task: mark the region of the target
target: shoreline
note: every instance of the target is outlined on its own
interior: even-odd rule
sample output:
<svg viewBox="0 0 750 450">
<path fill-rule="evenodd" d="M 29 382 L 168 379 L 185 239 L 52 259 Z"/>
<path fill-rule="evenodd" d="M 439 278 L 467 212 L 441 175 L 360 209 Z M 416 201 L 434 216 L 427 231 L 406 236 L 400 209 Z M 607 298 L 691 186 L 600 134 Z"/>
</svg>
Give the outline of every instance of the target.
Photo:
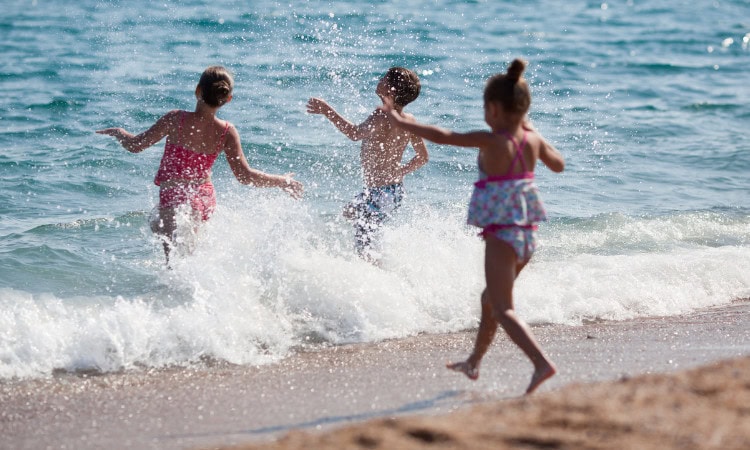
<svg viewBox="0 0 750 450">
<path fill-rule="evenodd" d="M 89 376 L 68 374 L 47 379 L 0 383 L 0 434 L 4 438 L 0 448 L 41 448 L 53 445 L 69 448 L 138 448 L 181 449 L 269 443 L 294 430 L 321 432 L 382 418 L 449 415 L 475 405 L 519 401 L 532 373 L 531 363 L 501 332 L 486 356 L 478 382 L 444 368 L 445 361 L 464 358 L 471 349 L 475 331 L 439 335 L 423 335 L 379 343 L 353 344 L 294 354 L 275 364 L 255 367 L 220 366 L 209 368 L 168 369 Z M 538 341 L 558 367 L 558 374 L 543 384 L 530 398 L 555 393 L 566 386 L 626 379 L 646 374 L 667 374 L 750 354 L 750 327 L 746 326 L 750 302 L 744 299 L 722 307 L 705 309 L 681 316 L 650 318 L 572 326 L 550 325 L 533 327 Z"/>
</svg>

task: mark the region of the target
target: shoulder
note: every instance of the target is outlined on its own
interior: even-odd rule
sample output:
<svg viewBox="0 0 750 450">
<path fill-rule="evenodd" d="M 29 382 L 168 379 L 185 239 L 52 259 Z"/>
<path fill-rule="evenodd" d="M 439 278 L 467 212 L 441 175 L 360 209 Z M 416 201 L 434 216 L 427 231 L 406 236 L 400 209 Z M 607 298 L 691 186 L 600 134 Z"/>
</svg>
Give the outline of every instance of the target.
<svg viewBox="0 0 750 450">
<path fill-rule="evenodd" d="M 152 130 L 164 134 L 168 134 L 176 132 L 177 128 L 179 124 L 180 118 L 182 111 L 178 110 L 173 110 L 166 113 L 158 119 L 152 127 Z"/>
<path fill-rule="evenodd" d="M 169 111 L 162 117 L 172 120 L 180 117 L 186 112 L 181 110 L 176 109 Z"/>
<path fill-rule="evenodd" d="M 219 119 L 218 118 L 218 122 L 221 128 L 224 129 L 230 130 L 235 129 L 235 128 L 234 124 L 227 120 Z"/>
<path fill-rule="evenodd" d="M 526 134 L 526 139 L 527 145 L 537 149 L 542 147 L 545 145 L 545 141 L 539 133 L 533 130 L 529 130 Z"/>
<path fill-rule="evenodd" d="M 222 127 L 225 131 L 225 141 L 230 143 L 235 142 L 240 143 L 240 138 L 239 133 L 234 124 L 228 121 L 224 120 L 222 123 Z"/>
<path fill-rule="evenodd" d="M 384 122 L 388 121 L 387 113 L 384 111 L 378 108 L 373 111 L 368 118 L 368 120 L 373 121 Z"/>
<path fill-rule="evenodd" d="M 402 111 L 402 116 L 409 120 L 414 121 L 416 121 L 416 119 L 414 115 L 410 113 L 407 113 Z"/>
<path fill-rule="evenodd" d="M 185 111 L 179 110 L 171 110 L 162 116 L 159 121 L 171 126 L 179 124 L 180 119 Z"/>
<path fill-rule="evenodd" d="M 238 135 L 238 131 L 234 124 L 227 120 L 220 120 L 219 124 L 222 130 L 225 130 L 226 135 L 228 136 L 233 135 L 237 136 Z"/>
</svg>

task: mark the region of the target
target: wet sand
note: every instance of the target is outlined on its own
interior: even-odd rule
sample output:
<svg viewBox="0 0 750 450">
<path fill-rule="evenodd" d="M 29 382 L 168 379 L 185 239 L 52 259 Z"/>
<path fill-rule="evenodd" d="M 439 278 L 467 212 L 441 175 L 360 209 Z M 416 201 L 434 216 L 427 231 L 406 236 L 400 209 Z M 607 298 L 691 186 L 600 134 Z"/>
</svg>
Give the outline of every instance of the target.
<svg viewBox="0 0 750 450">
<path fill-rule="evenodd" d="M 278 448 L 419 448 L 424 444 L 440 448 L 537 448 L 604 448 L 613 435 L 623 436 L 619 448 L 650 448 L 643 442 L 663 442 L 658 448 L 735 448 L 736 441 L 746 445 L 750 425 L 748 361 L 750 351 L 749 301 L 738 301 L 731 305 L 682 316 L 590 324 L 578 327 L 556 326 L 533 327 L 538 340 L 558 366 L 560 372 L 529 398 L 520 398 L 531 374 L 531 365 L 502 333 L 487 356 L 477 383 L 444 368 L 445 361 L 465 358 L 471 347 L 474 332 L 422 336 L 373 344 L 351 345 L 294 354 L 279 363 L 261 367 L 221 367 L 140 371 L 100 376 L 59 375 L 51 379 L 0 383 L 0 449 L 64 448 L 135 448 L 178 449 L 263 444 Z M 737 359 L 692 375 L 684 371 L 733 358 Z M 492 423 L 491 432 L 477 427 Z M 683 422 L 667 418 L 670 411 Z M 674 435 L 676 440 L 655 440 Z"/>
</svg>

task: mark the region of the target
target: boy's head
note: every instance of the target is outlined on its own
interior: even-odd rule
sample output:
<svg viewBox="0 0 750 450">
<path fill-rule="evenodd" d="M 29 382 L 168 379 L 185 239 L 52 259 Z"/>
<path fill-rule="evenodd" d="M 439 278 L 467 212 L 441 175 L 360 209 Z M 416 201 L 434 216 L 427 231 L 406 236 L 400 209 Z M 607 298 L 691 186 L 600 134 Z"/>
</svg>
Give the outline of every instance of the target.
<svg viewBox="0 0 750 450">
<path fill-rule="evenodd" d="M 396 106 L 403 107 L 412 102 L 417 98 L 420 92 L 421 88 L 420 80 L 416 73 L 408 69 L 401 67 L 391 67 L 380 82 L 385 84 L 385 87 L 392 98 Z"/>
<path fill-rule="evenodd" d="M 215 107 L 221 106 L 228 102 L 231 98 L 233 87 L 233 78 L 230 72 L 222 66 L 211 66 L 204 70 L 199 81 L 198 86 L 200 90 L 201 99 L 210 106 Z"/>
<path fill-rule="evenodd" d="M 519 59 L 514 59 L 505 73 L 497 74 L 489 78 L 486 84 L 484 95 L 484 101 L 485 105 L 492 103 L 499 103 L 507 114 L 524 115 L 529 109 L 531 102 L 530 90 L 526 81 L 522 76 L 527 63 Z"/>
</svg>

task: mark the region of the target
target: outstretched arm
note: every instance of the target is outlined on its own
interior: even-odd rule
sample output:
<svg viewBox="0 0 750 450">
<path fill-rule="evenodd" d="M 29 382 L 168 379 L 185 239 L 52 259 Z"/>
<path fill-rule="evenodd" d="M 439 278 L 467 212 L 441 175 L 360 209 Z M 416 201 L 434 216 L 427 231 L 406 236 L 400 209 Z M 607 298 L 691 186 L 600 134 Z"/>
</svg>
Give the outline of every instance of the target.
<svg viewBox="0 0 750 450">
<path fill-rule="evenodd" d="M 319 114 L 323 115 L 330 121 L 345 135 L 350 139 L 354 141 L 360 140 L 368 136 L 371 130 L 370 119 L 367 120 L 360 125 L 356 125 L 344 118 L 322 99 L 316 98 L 310 98 L 307 105 L 307 112 L 311 114 Z"/>
<path fill-rule="evenodd" d="M 177 111 L 171 111 L 163 116 L 153 125 L 147 130 L 137 135 L 134 135 L 122 128 L 109 128 L 95 131 L 97 133 L 115 137 L 126 150 L 132 153 L 138 153 L 160 141 L 168 134 L 171 121 L 176 117 Z"/>
<path fill-rule="evenodd" d="M 389 119 L 397 126 L 414 134 L 435 143 L 465 147 L 484 147 L 491 144 L 492 134 L 484 131 L 476 131 L 464 133 L 460 133 L 439 127 L 420 123 L 412 119 L 403 116 L 393 109 L 388 115 Z"/>
<path fill-rule="evenodd" d="M 282 175 L 267 174 L 250 166 L 242 151 L 239 135 L 235 128 L 231 126 L 228 132 L 224 148 L 229 166 L 237 180 L 244 185 L 251 185 L 261 187 L 280 187 L 294 198 L 301 198 L 303 191 L 303 187 L 301 183 L 293 179 L 294 173 L 289 173 Z"/>
<path fill-rule="evenodd" d="M 491 144 L 493 137 L 491 133 L 484 131 L 476 131 L 465 133 L 459 133 L 446 129 L 431 125 L 423 124 L 416 121 L 413 117 L 402 114 L 386 105 L 382 110 L 386 112 L 387 116 L 392 124 L 423 138 L 435 143 L 465 147 L 477 147 L 481 148 Z"/>
</svg>

